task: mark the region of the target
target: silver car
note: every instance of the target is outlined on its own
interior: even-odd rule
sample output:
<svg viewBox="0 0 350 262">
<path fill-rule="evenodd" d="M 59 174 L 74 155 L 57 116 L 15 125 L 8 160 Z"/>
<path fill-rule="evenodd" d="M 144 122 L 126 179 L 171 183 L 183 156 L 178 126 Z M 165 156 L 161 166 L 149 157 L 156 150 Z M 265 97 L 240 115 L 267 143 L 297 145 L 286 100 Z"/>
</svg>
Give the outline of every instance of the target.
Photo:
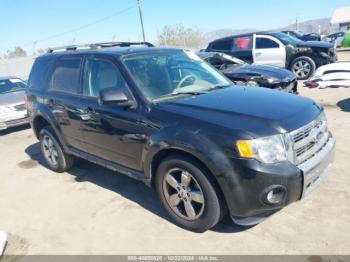
<svg viewBox="0 0 350 262">
<path fill-rule="evenodd" d="M 25 103 L 25 93 L 26 83 L 22 80 L 18 78 L 14 77 L 0 77 L 0 131 L 11 127 L 28 124 L 29 120 Z"/>
</svg>

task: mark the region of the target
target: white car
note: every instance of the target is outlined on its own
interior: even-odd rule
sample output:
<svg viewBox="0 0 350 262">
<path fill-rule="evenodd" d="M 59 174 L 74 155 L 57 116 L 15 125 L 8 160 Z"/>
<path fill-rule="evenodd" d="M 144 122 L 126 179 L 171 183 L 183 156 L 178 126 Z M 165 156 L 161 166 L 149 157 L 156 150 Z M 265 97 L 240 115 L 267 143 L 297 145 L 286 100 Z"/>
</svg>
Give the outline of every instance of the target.
<svg viewBox="0 0 350 262">
<path fill-rule="evenodd" d="M 339 63 L 334 63 L 323 66 L 317 69 L 314 75 L 310 80 L 305 82 L 304 85 L 310 88 L 314 88 L 319 87 L 319 88 L 334 87 L 350 87 L 350 62 L 337 62 Z"/>
<path fill-rule="evenodd" d="M 22 80 L 18 78 L 14 77 L 0 77 L 0 131 L 12 127 L 22 125 L 30 123 L 29 122 L 27 111 L 25 103 L 25 93 L 26 83 Z"/>
</svg>

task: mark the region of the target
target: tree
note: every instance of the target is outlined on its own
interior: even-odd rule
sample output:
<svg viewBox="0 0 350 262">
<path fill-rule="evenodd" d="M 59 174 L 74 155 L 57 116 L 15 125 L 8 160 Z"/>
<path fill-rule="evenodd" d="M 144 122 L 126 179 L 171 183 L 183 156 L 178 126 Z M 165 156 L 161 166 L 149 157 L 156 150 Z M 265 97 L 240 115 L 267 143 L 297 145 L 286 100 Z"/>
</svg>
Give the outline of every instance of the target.
<svg viewBox="0 0 350 262">
<path fill-rule="evenodd" d="M 26 57 L 27 55 L 26 51 L 23 48 L 19 47 L 14 47 L 16 48 L 12 51 L 8 50 L 4 57 L 5 58 L 13 58 L 22 57 Z"/>
<path fill-rule="evenodd" d="M 203 47 L 204 39 L 203 34 L 201 31 L 190 28 L 186 28 L 180 24 L 174 26 L 166 25 L 158 35 L 158 45 L 163 46 L 170 46 L 179 47 L 192 48 L 197 49 Z"/>
<path fill-rule="evenodd" d="M 34 54 L 35 55 L 37 55 L 38 56 L 43 54 L 46 53 L 46 50 L 40 48 L 39 50 L 38 48 Z"/>
</svg>

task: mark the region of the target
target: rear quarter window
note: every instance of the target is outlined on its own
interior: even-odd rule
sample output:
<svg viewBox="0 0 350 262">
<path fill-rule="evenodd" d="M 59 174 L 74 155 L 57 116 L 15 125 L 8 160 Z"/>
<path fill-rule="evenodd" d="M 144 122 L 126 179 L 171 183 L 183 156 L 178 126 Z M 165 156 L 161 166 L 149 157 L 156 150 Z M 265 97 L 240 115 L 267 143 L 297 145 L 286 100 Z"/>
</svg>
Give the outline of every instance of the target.
<svg viewBox="0 0 350 262">
<path fill-rule="evenodd" d="M 226 40 L 222 40 L 214 42 L 211 44 L 210 49 L 220 51 L 230 51 L 232 48 L 232 39 L 224 39 Z"/>
<path fill-rule="evenodd" d="M 32 67 L 28 82 L 28 88 L 39 90 L 42 90 L 47 89 L 47 85 L 48 81 L 49 73 L 52 68 L 55 59 L 52 57 L 40 57 L 35 60 L 35 61 Z"/>
</svg>

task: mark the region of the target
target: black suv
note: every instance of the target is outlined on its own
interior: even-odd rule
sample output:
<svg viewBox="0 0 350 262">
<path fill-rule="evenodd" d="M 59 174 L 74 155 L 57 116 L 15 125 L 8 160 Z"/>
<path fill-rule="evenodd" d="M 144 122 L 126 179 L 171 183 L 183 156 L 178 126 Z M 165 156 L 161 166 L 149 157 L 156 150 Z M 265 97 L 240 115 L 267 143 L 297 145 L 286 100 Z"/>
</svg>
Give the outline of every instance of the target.
<svg viewBox="0 0 350 262">
<path fill-rule="evenodd" d="M 264 65 L 270 65 L 289 69 L 301 80 L 307 79 L 312 76 L 316 69 L 320 66 L 337 61 L 336 51 L 333 44 L 319 41 L 306 42 L 281 32 L 262 32 L 260 33 L 253 33 L 222 38 L 214 41 L 210 43 L 205 51 L 210 52 L 223 52 L 238 58 L 246 62 Z"/>
<path fill-rule="evenodd" d="M 233 220 L 240 225 L 254 225 L 287 205 L 304 197 L 316 187 L 325 175 L 332 162 L 335 142 L 327 127 L 327 122 L 322 108 L 310 99 L 263 88 L 248 88 L 236 86 L 211 66 L 189 51 L 180 49 L 156 48 L 150 45 L 142 47 L 133 43 L 93 44 L 84 48 L 70 47 L 62 51 L 56 50 L 37 58 L 31 71 L 27 93 L 28 110 L 35 135 L 40 139 L 42 152 L 50 168 L 60 173 L 73 167 L 74 157 L 83 158 L 142 181 L 155 188 L 164 207 L 177 224 L 187 229 L 202 232 L 216 225 L 228 210 Z"/>
</svg>

